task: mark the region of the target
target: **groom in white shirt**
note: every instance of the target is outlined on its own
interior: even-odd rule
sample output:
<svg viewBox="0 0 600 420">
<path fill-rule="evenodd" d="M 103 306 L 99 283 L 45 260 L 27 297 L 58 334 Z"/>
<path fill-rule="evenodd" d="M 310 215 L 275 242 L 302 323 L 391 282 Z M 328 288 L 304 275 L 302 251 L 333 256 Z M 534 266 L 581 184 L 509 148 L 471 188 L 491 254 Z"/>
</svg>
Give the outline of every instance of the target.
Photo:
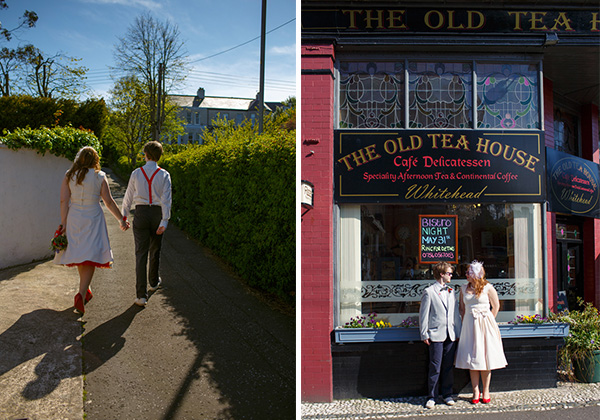
<svg viewBox="0 0 600 420">
<path fill-rule="evenodd" d="M 448 287 L 453 275 L 453 268 L 449 263 L 441 262 L 433 266 L 433 272 L 436 282 L 425 289 L 421 302 L 419 316 L 420 332 L 421 340 L 429 346 L 428 398 L 425 407 L 431 410 L 435 405 L 436 399 L 440 394 L 447 406 L 456 404 L 452 398 L 454 356 L 456 348 L 456 340 L 460 335 L 461 322 L 456 309 L 456 303 L 455 294 L 452 288 Z"/>
<path fill-rule="evenodd" d="M 140 306 L 145 306 L 148 298 L 147 291 L 147 284 L 151 292 L 157 290 L 161 283 L 159 276 L 159 266 L 162 236 L 167 227 L 170 216 L 172 200 L 171 195 L 171 183 L 170 174 L 165 170 L 158 167 L 157 163 L 163 152 L 162 145 L 155 141 L 150 141 L 143 147 L 146 163 L 143 167 L 135 169 L 131 175 L 123 201 L 122 210 L 125 221 L 130 213 L 131 206 L 135 204 L 135 216 L 133 222 L 136 262 L 136 299 L 134 303 Z"/>
</svg>

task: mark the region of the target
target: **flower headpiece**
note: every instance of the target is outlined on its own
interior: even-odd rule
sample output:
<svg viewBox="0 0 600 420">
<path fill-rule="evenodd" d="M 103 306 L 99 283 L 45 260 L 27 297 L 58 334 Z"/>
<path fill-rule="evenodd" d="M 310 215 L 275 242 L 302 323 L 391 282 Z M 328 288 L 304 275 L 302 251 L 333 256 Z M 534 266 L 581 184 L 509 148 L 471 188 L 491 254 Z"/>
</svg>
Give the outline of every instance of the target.
<svg viewBox="0 0 600 420">
<path fill-rule="evenodd" d="M 470 274 L 472 278 L 473 277 L 478 278 L 482 278 L 483 276 L 483 263 L 480 262 L 476 260 L 474 260 L 470 265 L 468 270 L 468 274 Z"/>
</svg>

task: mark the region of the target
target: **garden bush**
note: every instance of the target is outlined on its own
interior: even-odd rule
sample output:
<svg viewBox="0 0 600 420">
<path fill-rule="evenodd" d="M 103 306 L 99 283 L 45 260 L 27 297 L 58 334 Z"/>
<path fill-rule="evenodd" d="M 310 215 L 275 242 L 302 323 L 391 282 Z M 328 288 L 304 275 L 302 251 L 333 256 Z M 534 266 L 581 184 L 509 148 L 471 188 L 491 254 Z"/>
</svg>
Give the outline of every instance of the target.
<svg viewBox="0 0 600 420">
<path fill-rule="evenodd" d="M 0 138 L 0 143 L 6 145 L 9 149 L 16 150 L 23 148 L 32 149 L 43 155 L 47 152 L 60 157 L 64 157 L 70 160 L 74 160 L 77 153 L 83 146 L 93 146 L 101 156 L 102 148 L 98 139 L 91 131 L 87 130 L 76 129 L 72 127 L 65 127 L 45 128 L 38 129 L 24 128 L 17 128 L 13 132 L 5 131 L 4 135 Z"/>
<path fill-rule="evenodd" d="M 173 188 L 173 210 L 172 217 L 179 226 L 231 264 L 238 273 L 252 286 L 274 294 L 292 304 L 294 300 L 295 275 L 295 131 L 274 127 L 259 136 L 250 126 L 236 127 L 227 124 L 205 138 L 206 145 L 191 147 L 174 154 L 164 156 L 159 164 L 171 173 Z"/>
<path fill-rule="evenodd" d="M 73 100 L 35 97 L 24 95 L 0 97 L 0 133 L 6 130 L 12 131 L 18 128 L 34 128 L 61 126 L 70 126 L 92 130 L 96 136 L 101 140 L 107 117 L 107 108 L 103 99 L 89 99 L 80 103 Z"/>
</svg>

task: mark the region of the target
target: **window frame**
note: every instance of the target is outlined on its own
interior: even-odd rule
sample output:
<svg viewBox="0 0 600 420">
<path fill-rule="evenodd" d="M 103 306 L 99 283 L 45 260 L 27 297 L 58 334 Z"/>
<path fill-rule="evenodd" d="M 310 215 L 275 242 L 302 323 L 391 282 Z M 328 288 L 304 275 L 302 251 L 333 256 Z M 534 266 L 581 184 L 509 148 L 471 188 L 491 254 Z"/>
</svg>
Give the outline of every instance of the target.
<svg viewBox="0 0 600 420">
<path fill-rule="evenodd" d="M 529 128 L 515 127 L 514 130 L 544 130 L 544 110 L 543 93 L 544 89 L 543 78 L 543 65 L 542 56 L 537 54 L 511 55 L 476 54 L 439 54 L 433 59 L 429 55 L 410 53 L 371 53 L 354 53 L 339 55 L 334 64 L 335 85 L 334 90 L 334 128 L 341 129 L 340 111 L 341 91 L 340 82 L 341 78 L 340 71 L 342 62 L 395 62 L 402 61 L 404 68 L 404 78 L 403 125 L 402 129 L 410 129 L 409 88 L 409 62 L 451 63 L 469 63 L 472 67 L 471 83 L 473 84 L 471 92 L 471 126 L 459 129 L 470 130 L 478 130 L 477 107 L 478 102 L 477 87 L 477 64 L 528 64 L 537 66 L 538 87 L 537 96 L 538 105 L 537 128 Z M 374 128 L 362 127 L 353 127 L 348 129 L 365 130 L 375 130 L 388 129 L 391 127 L 378 127 Z M 503 131 L 507 128 L 484 128 L 493 131 Z M 442 130 L 456 130 L 455 126 L 446 128 L 435 128 Z"/>
</svg>

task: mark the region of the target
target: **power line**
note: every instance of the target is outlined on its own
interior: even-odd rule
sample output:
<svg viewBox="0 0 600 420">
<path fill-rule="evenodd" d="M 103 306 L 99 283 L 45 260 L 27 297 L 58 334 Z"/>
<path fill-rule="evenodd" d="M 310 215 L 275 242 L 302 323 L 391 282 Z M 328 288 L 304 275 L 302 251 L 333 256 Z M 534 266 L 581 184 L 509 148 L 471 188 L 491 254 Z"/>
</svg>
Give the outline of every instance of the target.
<svg viewBox="0 0 600 420">
<path fill-rule="evenodd" d="M 241 44 L 235 46 L 228 49 L 212 55 L 195 60 L 191 61 L 190 64 L 195 63 L 206 60 L 233 50 L 245 45 L 246 45 L 260 38 L 260 35 L 252 39 Z M 267 32 L 265 33 L 268 34 L 292 22 L 296 20 L 296 18 L 294 18 L 290 20 Z"/>
</svg>

